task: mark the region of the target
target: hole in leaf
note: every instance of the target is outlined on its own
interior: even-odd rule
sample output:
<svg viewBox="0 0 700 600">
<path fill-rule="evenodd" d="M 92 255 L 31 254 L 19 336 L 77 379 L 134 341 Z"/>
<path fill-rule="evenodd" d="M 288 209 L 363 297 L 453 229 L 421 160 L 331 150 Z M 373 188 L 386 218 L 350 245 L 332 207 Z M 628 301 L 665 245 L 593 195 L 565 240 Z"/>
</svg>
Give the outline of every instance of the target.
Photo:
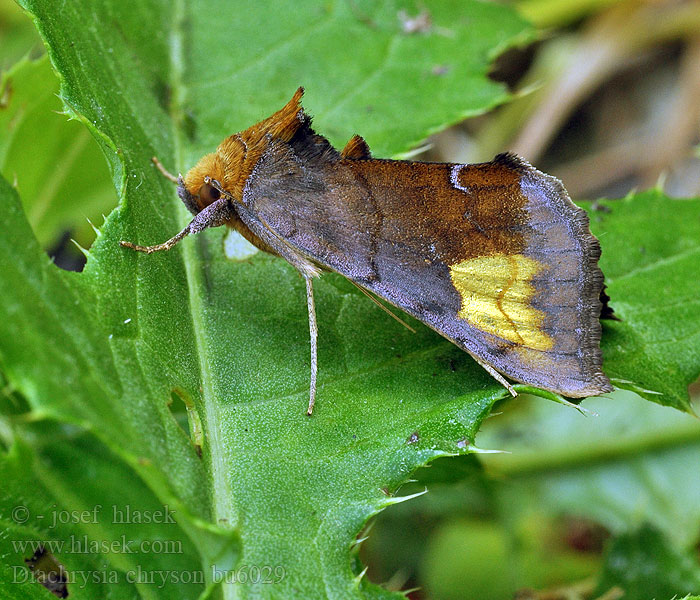
<svg viewBox="0 0 700 600">
<path fill-rule="evenodd" d="M 179 389 L 174 389 L 171 393 L 171 397 L 168 406 L 173 417 L 185 434 L 189 437 L 193 444 L 198 455 L 201 459 L 203 440 L 203 436 L 201 422 L 192 402 L 185 392 Z"/>
<path fill-rule="evenodd" d="M 229 260 L 236 261 L 242 261 L 246 260 L 259 252 L 260 251 L 237 232 L 233 230 L 228 230 L 223 241 L 224 253 Z"/>
<path fill-rule="evenodd" d="M 67 598 L 69 595 L 67 588 L 67 583 L 68 579 L 66 570 L 60 562 L 49 552 L 41 544 L 31 557 L 25 559 L 25 563 L 32 574 L 34 580 L 41 585 L 58 598 Z"/>
<path fill-rule="evenodd" d="M 64 231 L 56 243 L 46 250 L 55 265 L 63 270 L 81 272 L 85 266 L 86 258 L 84 254 L 80 252 L 73 242 L 73 233 L 70 231 Z"/>
</svg>

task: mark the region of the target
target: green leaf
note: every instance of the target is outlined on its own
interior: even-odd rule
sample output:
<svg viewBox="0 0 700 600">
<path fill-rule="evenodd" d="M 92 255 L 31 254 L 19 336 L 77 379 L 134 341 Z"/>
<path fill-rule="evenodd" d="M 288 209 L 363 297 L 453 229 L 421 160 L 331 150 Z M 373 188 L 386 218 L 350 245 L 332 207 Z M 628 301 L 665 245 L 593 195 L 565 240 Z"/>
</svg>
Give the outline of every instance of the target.
<svg viewBox="0 0 700 600">
<path fill-rule="evenodd" d="M 27 399 L 33 410 L 27 418 L 35 419 L 49 418 L 77 425 L 96 434 L 133 472 L 149 485 L 160 501 L 176 509 L 178 523 L 189 535 L 199 552 L 204 570 L 218 560 L 231 565 L 238 551 L 237 535 L 211 525 L 205 470 L 192 444 L 168 409 L 171 388 L 158 376 L 149 377 L 149 369 L 163 368 L 157 357 L 139 362 L 139 353 L 149 354 L 150 350 L 124 336 L 129 324 L 120 323 L 116 328 L 95 311 L 100 301 L 94 291 L 94 281 L 87 276 L 61 271 L 52 264 L 39 248 L 23 215 L 16 195 L 4 180 L 0 179 L 0 206 L 7 233 L 0 238 L 0 247 L 5 254 L 0 261 L 5 292 L 1 309 L 5 322 L 0 331 L 0 364 L 8 379 Z M 22 504 L 24 497 L 8 495 L 8 500 Z M 65 497 L 58 488 L 54 500 L 64 503 Z M 86 479 L 74 481 L 83 489 L 93 478 Z"/>
<path fill-rule="evenodd" d="M 620 588 L 624 593 L 620 598 L 624 600 L 647 600 L 651 598 L 679 598 L 685 594 L 697 592 L 700 588 L 700 566 L 692 552 L 680 552 L 670 547 L 658 531 L 645 525 L 636 532 L 616 539 L 607 552 L 605 569 L 597 590 L 597 595 L 602 595 L 613 587 Z"/>
<path fill-rule="evenodd" d="M 689 411 L 688 386 L 700 376 L 700 279 L 697 275 L 697 266 L 700 262 L 700 199 L 671 199 L 658 190 L 650 190 L 618 201 L 602 201 L 591 215 L 591 230 L 600 239 L 602 247 L 601 266 L 605 275 L 612 307 L 622 320 L 604 322 L 603 342 L 604 368 L 616 386 L 633 390 L 651 401 Z"/>
<path fill-rule="evenodd" d="M 9 181 L 16 181 L 16 186 L 22 197 L 24 209 L 40 244 L 45 248 L 54 246 L 65 232 L 70 231 L 72 237 L 86 247 L 93 241 L 94 233 L 87 220 L 95 222 L 100 215 L 109 211 L 116 203 L 114 187 L 109 178 L 102 153 L 89 132 L 77 121 L 69 121 L 62 115 L 63 105 L 58 95 L 59 84 L 46 56 L 36 61 L 22 60 L 0 78 L 0 97 L 6 97 L 6 104 L 0 112 L 0 171 Z"/>
<path fill-rule="evenodd" d="M 206 593 L 218 597 L 389 597 L 388 593 L 362 579 L 352 544 L 368 517 L 401 500 L 393 495 L 414 469 L 435 457 L 469 452 L 480 423 L 504 390 L 458 349 L 424 327 L 414 336 L 386 317 L 341 278 L 329 275 L 316 288 L 320 332 L 318 408 L 311 420 L 303 415 L 308 396 L 308 327 L 302 282 L 292 268 L 278 259 L 259 255 L 246 262 L 227 261 L 221 250 L 222 232 L 209 232 L 165 255 L 138 256 L 119 247 L 119 239 L 159 240 L 177 229 L 187 217 L 172 188 L 149 164 L 152 155 L 184 168 L 227 135 L 278 108 L 301 82 L 308 87 L 307 107 L 318 116 L 317 127 L 338 143 L 361 127 L 378 154 L 397 152 L 464 115 L 482 111 L 507 97 L 502 87 L 485 79 L 490 57 L 530 33 L 508 8 L 475 2 L 430 4 L 435 30 L 413 35 L 402 33 L 398 10 L 419 11 L 412 3 L 298 3 L 252 3 L 175 6 L 145 2 L 69 3 L 26 1 L 62 80 L 61 95 L 70 112 L 94 133 L 110 162 L 123 202 L 103 226 L 82 274 L 59 272 L 41 252 L 21 212 L 15 191 L 0 182 L 0 279 L 5 292 L 0 310 L 0 367 L 32 408 L 26 419 L 48 418 L 83 428 L 123 464 L 113 475 L 97 470 L 112 485 L 131 486 L 134 477 L 143 481 L 159 504 L 171 507 L 197 555 L 186 567 L 204 572 Z M 92 499 L 86 473 L 71 471 L 73 485 L 86 495 L 62 497 L 63 488 L 48 489 L 37 511 L 53 498 L 66 508 L 88 506 Z M 282 582 L 217 585 L 215 573 L 239 580 L 243 571 L 282 568 Z M 13 447 L 32 444 L 13 418 L 7 429 Z M 186 405 L 188 437 L 170 405 L 173 393 Z M 143 597 L 174 597 L 144 584 L 135 590 Z M 78 557 L 56 552 L 61 563 L 80 567 Z M 90 530 L 91 540 L 109 539 L 113 531 Z M 5 504 L 21 502 L 21 487 L 14 487 Z M 436 64 L 449 67 L 443 76 L 430 73 Z M 76 585 L 75 598 L 94 597 Z M 61 539 L 75 531 L 68 527 L 55 535 Z M 110 562 L 124 576 L 126 567 Z"/>
</svg>

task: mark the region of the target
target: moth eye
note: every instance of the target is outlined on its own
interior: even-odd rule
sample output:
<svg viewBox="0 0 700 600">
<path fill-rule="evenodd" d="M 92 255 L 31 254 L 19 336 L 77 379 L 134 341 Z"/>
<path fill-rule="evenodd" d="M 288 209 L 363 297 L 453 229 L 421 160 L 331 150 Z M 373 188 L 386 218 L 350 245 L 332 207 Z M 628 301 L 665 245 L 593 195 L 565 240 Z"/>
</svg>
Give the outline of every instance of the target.
<svg viewBox="0 0 700 600">
<path fill-rule="evenodd" d="M 221 195 L 220 191 L 216 188 L 209 184 L 205 183 L 200 188 L 198 194 L 201 200 L 208 205 L 215 201 L 219 199 Z"/>
</svg>

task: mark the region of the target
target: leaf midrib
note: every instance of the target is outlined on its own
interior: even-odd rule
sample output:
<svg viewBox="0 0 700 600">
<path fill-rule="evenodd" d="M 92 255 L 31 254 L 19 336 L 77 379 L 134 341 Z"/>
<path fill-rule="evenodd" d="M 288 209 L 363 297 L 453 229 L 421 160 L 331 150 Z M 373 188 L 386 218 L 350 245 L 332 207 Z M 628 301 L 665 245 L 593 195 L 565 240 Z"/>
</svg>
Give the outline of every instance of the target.
<svg viewBox="0 0 700 600">
<path fill-rule="evenodd" d="M 210 368 L 209 347 L 204 314 L 203 291 L 205 287 L 196 253 L 196 244 L 186 243 L 182 245 L 182 251 L 196 351 L 199 358 L 199 364 L 201 387 L 201 405 L 204 413 L 202 421 L 205 424 L 210 465 L 208 470 L 212 479 L 212 487 L 210 491 L 212 514 L 212 521 L 220 527 L 222 522 L 232 526 L 237 521 L 231 501 L 232 497 L 226 476 L 227 469 L 221 458 L 225 455 L 219 427 L 220 419 L 218 400 L 213 384 L 213 376 Z M 172 93 L 172 101 L 169 108 L 172 126 L 175 164 L 182 165 L 184 161 L 184 140 L 182 124 L 185 117 L 184 107 L 186 91 L 184 76 L 185 70 L 184 43 L 185 37 L 183 29 L 186 16 L 184 0 L 178 0 L 175 4 L 173 12 L 173 26 L 169 34 L 170 52 L 170 82 Z M 228 599 L 236 596 L 236 586 L 223 586 L 223 596 Z M 181 226 L 187 224 L 183 219 L 185 211 L 178 203 Z"/>
</svg>

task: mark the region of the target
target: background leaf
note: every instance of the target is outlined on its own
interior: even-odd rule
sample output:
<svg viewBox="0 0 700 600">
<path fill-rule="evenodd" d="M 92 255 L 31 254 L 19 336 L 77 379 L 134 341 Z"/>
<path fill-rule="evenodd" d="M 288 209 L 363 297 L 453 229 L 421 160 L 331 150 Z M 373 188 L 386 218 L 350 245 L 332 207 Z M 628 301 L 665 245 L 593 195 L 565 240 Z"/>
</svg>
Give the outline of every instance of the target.
<svg viewBox="0 0 700 600">
<path fill-rule="evenodd" d="M 513 455 L 494 455 L 483 458 L 487 467 L 494 475 L 509 476 L 513 499 L 508 505 L 553 514 L 571 514 L 584 517 L 601 524 L 615 534 L 634 532 L 647 522 L 668 537 L 676 547 L 691 548 L 700 535 L 700 476 L 692 466 L 700 459 L 700 423 L 691 416 L 672 412 L 642 400 L 633 393 L 621 391 L 614 394 L 612 399 L 598 398 L 586 400 L 585 405 L 595 415 L 586 417 L 562 407 L 552 407 L 531 399 L 486 422 L 479 441 L 488 447 L 509 448 Z"/>
<path fill-rule="evenodd" d="M 400 573 L 416 573 L 412 583 L 426 589 L 429 598 L 457 598 L 464 589 L 479 590 L 478 598 L 501 598 L 514 595 L 518 590 L 560 588 L 585 580 L 590 594 L 598 587 L 600 595 L 615 584 L 628 591 L 628 599 L 645 600 L 651 596 L 637 585 L 633 570 L 629 571 L 630 579 L 621 576 L 616 561 L 631 564 L 642 549 L 623 540 L 635 539 L 644 528 L 651 528 L 669 556 L 690 557 L 700 538 L 700 476 L 696 467 L 700 459 L 700 425 L 696 418 L 647 401 L 628 391 L 617 391 L 608 398 L 587 398 L 582 405 L 591 412 L 586 416 L 564 406 L 556 406 L 526 395 L 499 404 L 491 418 L 485 421 L 477 438 L 481 448 L 506 449 L 508 453 L 478 455 L 482 468 L 463 458 L 439 460 L 415 474 L 416 483 L 404 487 L 404 494 L 428 488 L 429 493 L 377 517 L 363 555 L 375 578 L 384 579 Z M 667 590 L 678 583 L 675 567 L 665 574 L 660 570 L 653 571 L 657 584 Z M 698 568 L 697 556 L 694 563 L 686 558 L 676 566 L 684 573 Z M 508 563 L 508 574 L 501 573 L 494 584 L 495 568 Z M 689 588 L 676 586 L 673 593 L 683 596 Z M 618 539 L 621 543 L 614 552 L 603 553 L 603 548 L 615 546 Z M 654 562 L 652 550 L 646 560 Z M 582 592 L 570 590 L 573 598 Z"/>
<path fill-rule="evenodd" d="M 5 70 L 28 54 L 36 52 L 41 46 L 41 41 L 36 30 L 22 12 L 14 0 L 0 0 L 0 70 Z M 0 108 L 5 99 L 0 94 Z"/>
<path fill-rule="evenodd" d="M 101 215 L 109 211 L 116 203 L 114 188 L 106 169 L 103 154 L 86 128 L 76 121 L 68 121 L 62 113 L 63 105 L 58 95 L 59 87 L 58 80 L 51 68 L 48 58 L 44 56 L 36 61 L 22 60 L 0 78 L 0 96 L 6 95 L 6 105 L 0 114 L 0 171 L 8 180 L 16 182 L 16 186 L 22 197 L 25 212 L 40 243 L 45 248 L 52 248 L 59 244 L 61 237 L 68 233 L 82 245 L 87 248 L 95 237 L 88 221 L 101 222 Z"/>
<path fill-rule="evenodd" d="M 612 306 L 622 321 L 605 321 L 602 345 L 606 371 L 618 387 L 628 388 L 651 400 L 683 410 L 690 410 L 687 387 L 700 376 L 700 280 L 696 275 L 696 266 L 700 260 L 700 199 L 671 199 L 658 190 L 650 190 L 618 201 L 601 201 L 591 215 L 591 230 L 601 241 L 603 248 L 600 264 L 605 275 Z"/>
<path fill-rule="evenodd" d="M 598 588 L 598 593 L 602 594 L 613 587 L 622 588 L 626 593 L 620 597 L 629 600 L 640 598 L 667 598 L 682 597 L 685 593 L 697 591 L 700 587 L 700 568 L 697 563 L 697 558 L 690 552 L 681 553 L 669 548 L 662 536 L 652 528 L 644 527 L 633 534 L 624 536 L 616 540 L 609 549 L 607 555 L 606 567 Z"/>
<path fill-rule="evenodd" d="M 491 61 L 508 46 L 533 39 L 532 32 L 515 13 L 489 3 L 453 0 L 423 3 L 408 1 L 375 2 L 362 0 L 322 4 L 313 2 L 296 3 L 292 12 L 286 2 L 244 2 L 193 5 L 172 34 L 185 44 L 187 53 L 171 75 L 170 85 L 185 84 L 187 90 L 181 110 L 196 116 L 194 147 L 188 142 L 187 165 L 219 143 L 224 135 L 247 128 L 284 104 L 300 84 L 306 86 L 305 104 L 315 119 L 316 128 L 341 148 L 355 132 L 364 136 L 376 156 L 384 157 L 406 151 L 432 133 L 467 116 L 480 113 L 508 98 L 502 85 L 485 78 Z M 405 33 L 400 16 L 415 17 L 428 8 L 432 25 L 425 31 Z M 235 31 L 228 27 L 212 27 L 212 13 L 220 23 L 235 24 Z"/>
<path fill-rule="evenodd" d="M 2 366 L 9 380 L 27 399 L 31 407 L 30 419 L 52 418 L 94 431 L 142 480 L 147 482 L 163 504 L 169 504 L 177 512 L 179 525 L 187 530 L 203 557 L 212 561 L 226 546 L 235 551 L 235 537 L 207 525 L 209 515 L 204 470 L 192 444 L 168 409 L 169 394 L 160 396 L 145 383 L 140 367 L 148 367 L 133 363 L 134 349 L 125 348 L 119 336 L 107 332 L 105 323 L 90 308 L 98 304 L 89 280 L 79 274 L 63 272 L 53 266 L 39 248 L 23 216 L 15 192 L 0 178 L 0 203 L 8 233 L 0 239 L 0 247 L 8 252 L 2 260 L 5 293 L 2 308 L 7 321 L 0 334 Z M 53 500 L 61 507 L 67 500 L 69 509 L 76 508 L 59 488 Z M 24 504 L 24 497 L 7 494 L 6 503 Z M 93 481 L 88 471 L 81 490 Z"/>
</svg>

